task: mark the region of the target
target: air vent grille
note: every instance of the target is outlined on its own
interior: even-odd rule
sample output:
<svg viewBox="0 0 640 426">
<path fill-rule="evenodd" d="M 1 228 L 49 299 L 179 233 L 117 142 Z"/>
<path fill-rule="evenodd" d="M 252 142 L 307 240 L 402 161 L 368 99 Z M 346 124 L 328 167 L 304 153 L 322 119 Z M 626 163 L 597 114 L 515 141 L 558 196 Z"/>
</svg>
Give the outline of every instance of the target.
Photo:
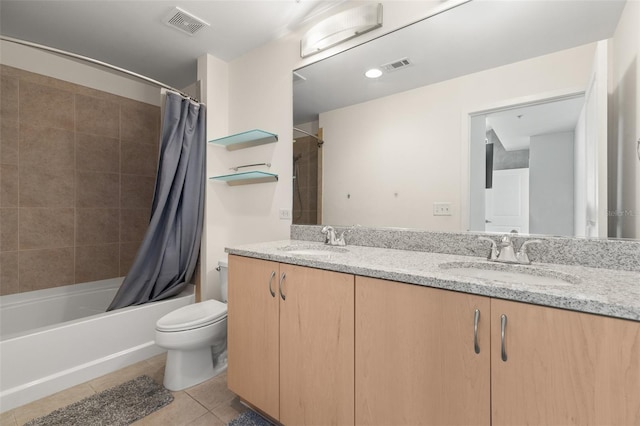
<svg viewBox="0 0 640 426">
<path fill-rule="evenodd" d="M 407 58 L 403 58 L 383 65 L 382 64 L 381 68 L 388 72 L 396 71 L 397 70 L 411 65 L 411 61 Z"/>
<path fill-rule="evenodd" d="M 175 7 L 165 18 L 163 22 L 168 25 L 182 32 L 192 36 L 197 32 L 210 25 L 210 24 L 201 19 L 178 7 Z"/>
</svg>

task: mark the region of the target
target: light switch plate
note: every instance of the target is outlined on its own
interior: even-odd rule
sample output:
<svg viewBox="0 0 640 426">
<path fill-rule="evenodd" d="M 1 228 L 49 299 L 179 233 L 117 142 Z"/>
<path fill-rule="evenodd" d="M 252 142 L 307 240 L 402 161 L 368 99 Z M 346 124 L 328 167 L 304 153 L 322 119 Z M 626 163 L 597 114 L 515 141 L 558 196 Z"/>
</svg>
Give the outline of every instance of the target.
<svg viewBox="0 0 640 426">
<path fill-rule="evenodd" d="M 433 215 L 436 216 L 451 216 L 452 214 L 452 206 L 450 202 L 434 202 L 433 205 Z"/>
</svg>

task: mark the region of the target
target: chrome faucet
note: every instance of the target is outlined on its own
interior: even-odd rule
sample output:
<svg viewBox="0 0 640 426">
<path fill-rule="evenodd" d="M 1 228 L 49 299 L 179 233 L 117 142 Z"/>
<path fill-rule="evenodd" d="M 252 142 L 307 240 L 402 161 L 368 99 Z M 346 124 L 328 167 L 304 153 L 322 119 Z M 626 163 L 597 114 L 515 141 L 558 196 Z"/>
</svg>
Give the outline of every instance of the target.
<svg viewBox="0 0 640 426">
<path fill-rule="evenodd" d="M 336 246 L 346 246 L 345 237 L 345 232 L 342 232 L 338 237 L 335 230 L 332 226 L 324 226 L 321 231 L 325 236 L 325 244 Z"/>
<path fill-rule="evenodd" d="M 479 237 L 480 240 L 492 242 L 491 248 L 488 256 L 488 260 L 497 262 L 506 263 L 531 264 L 531 262 L 528 256 L 527 246 L 531 244 L 540 243 L 543 241 L 537 240 L 531 240 L 525 241 L 517 252 L 515 250 L 512 239 L 509 235 L 504 235 L 498 244 L 491 238 L 483 237 Z"/>
</svg>

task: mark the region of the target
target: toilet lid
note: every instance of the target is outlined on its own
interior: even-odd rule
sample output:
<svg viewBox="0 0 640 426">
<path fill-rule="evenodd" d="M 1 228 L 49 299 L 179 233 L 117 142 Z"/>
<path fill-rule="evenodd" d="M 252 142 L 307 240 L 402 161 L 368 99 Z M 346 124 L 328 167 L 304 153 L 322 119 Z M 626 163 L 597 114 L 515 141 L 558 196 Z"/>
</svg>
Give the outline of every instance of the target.
<svg viewBox="0 0 640 426">
<path fill-rule="evenodd" d="M 215 300 L 209 300 L 197 303 L 182 307 L 160 318 L 156 324 L 157 331 L 178 331 L 192 329 L 202 327 L 213 323 L 227 315 L 227 304 Z"/>
</svg>

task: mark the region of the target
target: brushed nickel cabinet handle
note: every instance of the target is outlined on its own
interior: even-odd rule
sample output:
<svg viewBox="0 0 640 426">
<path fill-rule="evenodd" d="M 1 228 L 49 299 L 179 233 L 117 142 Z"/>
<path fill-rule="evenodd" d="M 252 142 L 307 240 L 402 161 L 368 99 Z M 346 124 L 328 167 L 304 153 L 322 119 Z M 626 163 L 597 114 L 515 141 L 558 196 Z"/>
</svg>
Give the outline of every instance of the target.
<svg viewBox="0 0 640 426">
<path fill-rule="evenodd" d="M 282 288 L 283 282 L 286 277 L 286 273 L 283 272 L 281 275 L 279 283 L 279 289 L 280 295 L 283 301 L 286 299 L 286 295 L 283 293 Z"/>
<path fill-rule="evenodd" d="M 507 322 L 507 317 L 504 313 L 501 316 L 501 358 L 503 362 L 507 362 L 507 356 L 505 342 L 505 334 Z"/>
<path fill-rule="evenodd" d="M 276 275 L 276 271 L 272 271 L 269 281 L 268 285 L 269 287 L 269 291 L 272 297 L 275 297 L 275 293 L 272 288 L 272 282 Z"/>
<path fill-rule="evenodd" d="M 475 309 L 474 320 L 474 349 L 476 354 L 480 354 L 480 349 L 478 339 L 478 327 L 480 316 L 480 311 L 479 309 Z"/>
</svg>

